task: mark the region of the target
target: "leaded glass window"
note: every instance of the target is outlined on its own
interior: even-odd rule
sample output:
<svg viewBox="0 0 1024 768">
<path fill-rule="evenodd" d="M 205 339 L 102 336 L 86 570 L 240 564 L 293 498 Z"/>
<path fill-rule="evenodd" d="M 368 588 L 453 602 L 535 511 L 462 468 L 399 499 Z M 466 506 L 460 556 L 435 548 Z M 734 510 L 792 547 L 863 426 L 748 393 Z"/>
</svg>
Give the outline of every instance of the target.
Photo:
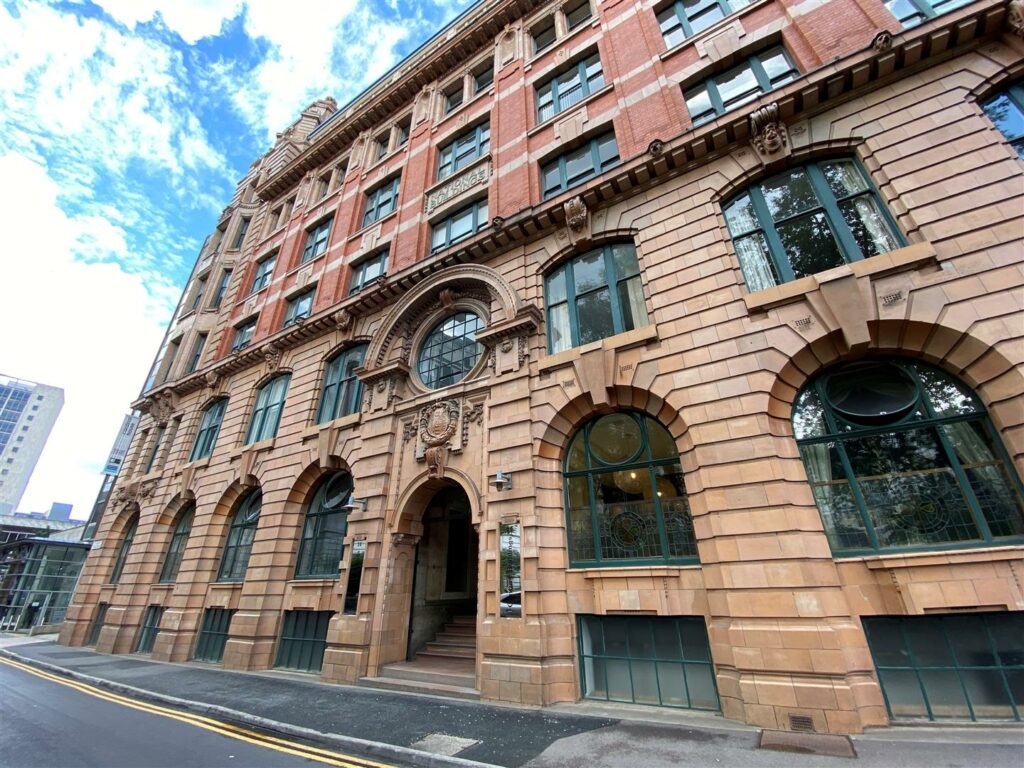
<svg viewBox="0 0 1024 768">
<path fill-rule="evenodd" d="M 1024 160 L 1024 85 L 1020 84 L 1011 85 L 1007 90 L 986 100 L 983 104 L 983 108 L 986 114 L 1015 150 L 1020 158 Z"/>
<path fill-rule="evenodd" d="M 686 90 L 684 95 L 693 126 L 697 126 L 771 91 L 796 78 L 800 73 L 782 47 L 776 47 L 750 57 L 740 64 L 707 80 L 703 84 Z"/>
<path fill-rule="evenodd" d="M 649 322 L 635 247 L 629 243 L 618 243 L 604 246 L 576 257 L 548 275 L 545 279 L 549 350 L 554 353 L 647 325 Z"/>
<path fill-rule="evenodd" d="M 697 563 L 697 548 L 683 476 L 675 441 L 665 428 L 647 415 L 623 411 L 599 417 L 588 423 L 576 433 L 567 450 L 564 467 L 565 495 L 570 562 L 573 567 L 607 566 L 652 563 Z"/>
<path fill-rule="evenodd" d="M 475 366 L 483 351 L 483 347 L 476 339 L 476 333 L 485 327 L 481 318 L 472 312 L 463 311 L 450 316 L 436 325 L 425 338 L 418 357 L 418 373 L 423 384 L 428 388 L 436 389 L 460 382 Z"/>
<path fill-rule="evenodd" d="M 339 564 L 343 554 L 343 545 L 347 527 L 348 509 L 353 487 L 351 475 L 346 472 L 337 472 L 324 480 L 316 492 L 307 512 L 298 555 L 296 571 L 296 578 L 321 577 L 337 578 L 339 574 Z"/>
<path fill-rule="evenodd" d="M 194 461 L 208 456 L 212 454 L 219 432 L 228 400 L 225 397 L 210 404 L 203 413 L 199 428 L 189 461 Z"/>
<path fill-rule="evenodd" d="M 892 251 L 903 245 L 903 240 L 875 190 L 858 164 L 849 158 L 819 162 L 792 169 L 749 187 L 725 206 L 724 212 L 735 250 L 749 290 L 756 291 L 829 269 L 853 261 Z"/>
<path fill-rule="evenodd" d="M 132 517 L 125 527 L 121 542 L 116 556 L 109 583 L 113 584 L 117 584 L 120 580 L 127 557 L 132 545 L 138 522 L 138 515 Z"/>
<path fill-rule="evenodd" d="M 244 579 L 248 564 L 262 506 L 262 492 L 258 489 L 250 492 L 241 502 L 232 517 L 218 575 L 218 581 L 239 581 Z"/>
<path fill-rule="evenodd" d="M 317 423 L 324 423 L 359 411 L 362 394 L 362 385 L 354 372 L 362 365 L 367 345 L 361 345 L 347 349 L 336 356 L 327 364 L 321 401 L 318 412 Z"/>
<path fill-rule="evenodd" d="M 171 540 L 159 579 L 161 583 L 172 583 L 176 580 L 192 525 L 195 507 L 191 504 L 179 513 L 172 535 Z"/>
<path fill-rule="evenodd" d="M 290 374 L 282 374 L 263 385 L 258 392 L 245 443 L 249 444 L 276 437 L 278 427 L 290 380 Z"/>
<path fill-rule="evenodd" d="M 1024 506 L 1020 483 L 979 400 L 966 386 L 938 369 L 916 362 L 893 360 L 869 360 L 838 366 L 817 377 L 800 392 L 793 407 L 793 425 L 802 460 L 834 554 L 853 554 L 906 549 L 929 549 L 1006 543 L 1024 538 Z"/>
</svg>

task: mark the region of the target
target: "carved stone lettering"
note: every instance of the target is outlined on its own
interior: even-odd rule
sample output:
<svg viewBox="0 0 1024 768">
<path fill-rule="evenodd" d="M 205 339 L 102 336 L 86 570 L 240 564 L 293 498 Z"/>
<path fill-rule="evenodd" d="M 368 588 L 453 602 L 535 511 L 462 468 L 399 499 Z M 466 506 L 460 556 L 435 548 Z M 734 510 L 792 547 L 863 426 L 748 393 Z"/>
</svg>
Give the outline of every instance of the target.
<svg viewBox="0 0 1024 768">
<path fill-rule="evenodd" d="M 489 164 L 484 163 L 457 177 L 438 189 L 428 194 L 426 200 L 426 213 L 430 213 L 443 204 L 466 191 L 480 184 L 486 183 L 489 177 Z"/>
</svg>

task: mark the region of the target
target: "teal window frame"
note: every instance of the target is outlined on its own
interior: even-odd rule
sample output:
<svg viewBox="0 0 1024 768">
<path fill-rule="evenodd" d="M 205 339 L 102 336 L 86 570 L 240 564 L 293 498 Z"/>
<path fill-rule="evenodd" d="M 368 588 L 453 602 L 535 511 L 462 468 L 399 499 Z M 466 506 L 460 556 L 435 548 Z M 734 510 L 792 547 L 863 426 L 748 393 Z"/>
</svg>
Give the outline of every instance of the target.
<svg viewBox="0 0 1024 768">
<path fill-rule="evenodd" d="M 542 22 L 536 25 L 530 31 L 531 42 L 534 56 L 538 54 L 554 45 L 557 40 L 557 35 L 554 15 Z"/>
<path fill-rule="evenodd" d="M 194 345 L 193 352 L 187 367 L 187 373 L 192 373 L 197 369 L 208 338 L 207 332 L 198 334 Z"/>
<path fill-rule="evenodd" d="M 450 142 L 442 147 L 439 153 L 437 179 L 442 180 L 462 169 L 489 152 L 490 128 L 489 122 L 484 122 L 458 136 Z"/>
<path fill-rule="evenodd" d="M 210 304 L 210 309 L 219 309 L 222 303 L 232 275 L 233 270 L 229 269 L 225 269 L 222 273 L 221 280 Z"/>
<path fill-rule="evenodd" d="M 160 453 L 164 437 L 166 433 L 166 427 L 160 425 L 157 429 L 153 444 L 142 474 L 147 474 L 153 471 Z"/>
<path fill-rule="evenodd" d="M 187 542 L 192 528 L 195 510 L 195 504 L 190 504 L 179 513 L 171 538 L 159 578 L 159 583 L 175 583 L 178 574 Z"/>
<path fill-rule="evenodd" d="M 360 344 L 346 349 L 331 358 L 327 364 L 317 417 L 317 423 L 322 424 L 344 416 L 359 412 L 362 398 L 362 383 L 355 374 L 355 370 L 362 366 L 367 348 L 367 344 Z"/>
<path fill-rule="evenodd" d="M 600 336 L 581 341 L 579 302 L 603 291 L 608 291 L 613 335 L 649 325 L 650 319 L 644 302 L 645 322 L 640 325 L 626 322 L 626 314 L 623 308 L 623 289 L 628 290 L 628 284 L 634 280 L 639 281 L 641 296 L 643 292 L 641 273 L 635 247 L 632 243 L 610 243 L 579 255 L 561 265 L 545 277 L 545 303 L 547 323 L 547 340 L 549 353 L 555 353 L 606 337 Z M 584 260 L 598 253 L 602 254 L 606 282 L 577 293 L 574 268 Z M 554 320 L 555 313 L 565 306 L 568 317 L 570 333 L 569 343 L 564 345 L 552 336 L 558 324 Z M 632 263 L 628 270 L 615 259 L 615 252 L 629 248 L 632 252 Z"/>
<path fill-rule="evenodd" d="M 101 601 L 97 606 L 93 620 L 90 626 L 89 634 L 85 646 L 96 647 L 100 634 L 105 623 L 105 618 L 110 604 Z"/>
<path fill-rule="evenodd" d="M 282 328 L 287 328 L 293 325 L 299 321 L 308 318 L 311 314 L 316 291 L 314 287 L 288 300 Z"/>
<path fill-rule="evenodd" d="M 537 123 L 543 123 L 583 100 L 591 94 L 604 87 L 605 83 L 602 63 L 598 52 L 594 50 L 592 54 L 574 63 L 568 68 L 547 80 L 535 91 Z"/>
<path fill-rule="evenodd" d="M 348 293 L 349 296 L 356 294 L 374 282 L 386 277 L 389 252 L 389 248 L 385 248 L 351 266 L 352 271 Z"/>
<path fill-rule="evenodd" d="M 326 636 L 333 611 L 292 610 L 284 612 L 282 627 L 275 667 L 305 672 L 318 672 L 322 670 L 323 656 L 326 649 Z"/>
<path fill-rule="evenodd" d="M 580 665 L 581 694 L 584 699 L 622 702 L 701 711 L 721 711 L 720 699 L 705 618 L 701 616 L 606 616 L 577 614 L 577 648 Z M 612 697 L 607 672 L 612 664 L 628 669 L 630 697 Z M 710 680 L 715 702 L 709 706 L 695 705 L 691 685 L 698 673 Z M 686 704 L 666 703 L 669 670 L 681 672 Z M 650 696 L 637 699 L 637 679 L 644 668 L 648 679 L 654 677 L 657 702 Z M 607 641 L 608 629 L 615 624 L 622 626 L 621 636 L 625 653 L 609 653 L 609 646 L 618 646 Z M 604 681 L 603 696 L 595 694 L 599 677 Z M 672 625 L 672 632 L 656 633 L 655 624 L 664 627 Z M 674 645 L 675 653 L 668 655 L 666 645 Z M 673 633 L 675 644 L 665 642 Z M 639 629 L 646 624 L 646 632 Z"/>
<path fill-rule="evenodd" d="M 164 612 L 164 608 L 158 605 L 148 606 L 141 626 L 135 651 L 134 653 L 147 654 L 152 652 L 154 644 Z"/>
<path fill-rule="evenodd" d="M 409 139 L 411 127 L 411 119 L 407 119 L 407 121 L 396 124 L 395 129 L 395 143 L 396 149 L 405 146 Z"/>
<path fill-rule="evenodd" d="M 1024 528 L 1024 488 L 984 407 L 976 395 L 953 377 L 928 364 L 887 358 L 872 358 L 867 361 L 896 366 L 914 387 L 913 404 L 905 415 L 882 424 L 866 425 L 851 421 L 834 406 L 828 395 L 828 381 L 846 367 L 841 365 L 827 369 L 803 387 L 794 401 L 792 417 L 796 441 L 833 554 L 838 557 L 953 550 L 1014 544 L 1024 541 L 1024 534 L 993 535 L 991 525 L 948 430 L 949 425 L 973 423 L 987 436 L 993 463 L 966 468 L 975 471 L 992 468 L 1001 472 L 1011 494 L 1015 494 L 1020 527 Z M 931 472 L 948 466 L 971 522 L 978 534 L 976 538 L 911 545 L 885 545 L 879 535 L 878 524 L 889 525 L 889 518 L 872 514 L 863 485 L 864 478 L 858 476 L 846 446 L 868 439 L 914 432 L 934 433 L 941 460 Z M 833 527 L 833 518 L 839 518 L 843 511 L 837 502 L 837 512 L 823 510 L 819 494 L 831 494 L 830 486 L 842 487 L 844 481 L 847 487 L 860 523 L 869 547 L 842 545 L 843 531 Z M 949 415 L 937 411 L 927 385 L 927 380 L 944 382 L 959 389 L 967 410 Z M 814 460 L 812 446 L 824 446 L 838 458 L 843 475 L 828 481 L 815 481 L 811 464 Z M 917 469 L 905 474 L 925 475 L 929 470 Z M 862 532 L 849 528 L 846 537 Z M 931 499 L 928 508 L 935 508 L 937 499 Z M 1014 522 L 1007 518 L 1007 526 Z"/>
<path fill-rule="evenodd" d="M 228 400 L 227 398 L 220 398 L 209 405 L 203 412 L 200 423 L 190 456 L 189 461 L 195 461 L 211 455 L 214 449 L 221 425 Z"/>
<path fill-rule="evenodd" d="M 211 663 L 218 663 L 222 661 L 226 643 L 230 636 L 230 626 L 235 610 L 222 608 L 206 608 L 193 655 L 193 660 Z"/>
<path fill-rule="evenodd" d="M 946 0 L 939 2 L 929 2 L 929 0 L 884 0 L 884 4 L 889 11 L 900 23 L 904 29 L 913 27 L 938 16 L 951 12 L 972 2 L 972 0 Z"/>
<path fill-rule="evenodd" d="M 238 231 L 232 245 L 232 250 L 237 250 L 241 248 L 243 244 L 251 222 L 251 217 L 243 217 L 240 222 Z"/>
<path fill-rule="evenodd" d="M 864 616 L 862 621 L 889 716 L 894 720 L 921 720 L 938 721 L 964 718 L 954 715 L 947 718 L 936 712 L 937 706 L 958 699 L 961 708 L 966 708 L 970 721 L 997 722 L 1024 720 L 1024 698 L 1014 700 L 1024 694 L 1019 681 L 1024 678 L 1024 651 L 1019 641 L 1024 627 L 1024 613 L 1009 612 L 910 616 Z M 898 713 L 893 703 L 895 682 L 901 679 L 905 688 L 898 693 L 901 698 L 916 685 L 924 711 L 923 718 Z M 993 689 L 1004 696 L 1012 717 L 979 717 L 978 709 L 986 704 L 977 700 L 980 692 L 991 701 Z M 970 659 L 956 631 L 956 624 L 970 624 L 970 629 L 984 634 L 987 647 L 975 650 Z M 935 701 L 933 684 L 944 678 L 949 684 L 955 676 L 956 682 L 939 703 Z M 924 633 L 908 633 L 911 628 L 927 627 L 927 638 L 937 645 L 933 648 L 921 648 Z M 979 692 L 976 678 L 974 686 L 968 681 L 976 675 L 989 677 L 987 690 Z M 995 633 L 993 625 L 1004 621 L 1010 623 L 1011 631 Z M 900 647 L 882 647 L 883 640 L 898 636 Z M 1016 646 L 1007 650 L 999 641 L 1009 635 Z M 1016 687 L 1009 682 L 1011 673 L 1017 680 Z"/>
<path fill-rule="evenodd" d="M 753 0 L 704 0 L 689 7 L 684 3 L 677 0 L 670 3 L 657 12 L 656 16 L 666 47 L 671 49 L 729 16 L 750 5 Z"/>
<path fill-rule="evenodd" d="M 307 237 L 300 261 L 300 265 L 305 264 L 315 259 L 326 252 L 328 247 L 333 221 L 333 216 L 318 224 L 307 232 Z"/>
<path fill-rule="evenodd" d="M 345 506 L 350 503 L 353 489 L 352 476 L 347 472 L 341 471 L 325 477 L 319 485 L 307 510 L 296 563 L 295 579 L 339 578 L 339 570 L 344 551 L 344 540 L 347 530 L 348 510 Z"/>
<path fill-rule="evenodd" d="M 258 391 L 245 441 L 247 445 L 276 437 L 290 381 L 290 374 L 281 374 L 266 382 Z"/>
<path fill-rule="evenodd" d="M 564 12 L 566 22 L 567 32 L 571 32 L 578 28 L 586 22 L 593 18 L 593 10 L 589 0 L 583 0 Z M 581 13 L 584 9 L 586 13 Z"/>
<path fill-rule="evenodd" d="M 445 116 L 452 113 L 464 104 L 464 81 L 461 76 L 453 83 L 443 90 Z"/>
<path fill-rule="evenodd" d="M 473 81 L 474 95 L 478 94 L 493 85 L 495 75 L 493 61 L 489 59 L 486 64 L 473 72 Z"/>
<path fill-rule="evenodd" d="M 837 157 L 792 167 L 783 172 L 751 185 L 728 201 L 723 208 L 730 234 L 748 289 L 754 291 L 769 287 L 758 275 L 758 270 L 744 260 L 744 250 L 737 246 L 738 241 L 761 237 L 765 246 L 775 286 L 807 275 L 796 275 L 778 228 L 822 212 L 844 264 L 890 251 L 865 256 L 840 208 L 842 204 L 864 198 L 870 199 L 881 216 L 881 222 L 897 248 L 905 246 L 906 241 L 883 200 L 857 158 Z M 765 198 L 763 187 L 798 171 L 805 172 L 817 204 L 787 216 L 774 219 Z M 839 197 L 832 191 L 821 166 L 844 162 L 853 164 L 864 185 L 863 189 Z M 755 227 L 740 230 L 735 222 L 740 219 L 731 212 L 741 209 L 744 198 L 749 198 L 754 213 Z"/>
<path fill-rule="evenodd" d="M 125 527 L 108 583 L 111 584 L 118 584 L 123 574 L 123 570 L 137 530 L 138 522 L 138 515 L 134 515 L 129 521 Z"/>
<path fill-rule="evenodd" d="M 257 324 L 257 318 L 253 319 L 235 327 L 235 333 L 230 350 L 232 354 L 249 346 L 254 336 Z"/>
<path fill-rule="evenodd" d="M 484 329 L 484 320 L 473 311 L 461 310 L 440 320 L 425 337 L 417 356 L 417 372 L 423 385 L 429 389 L 439 389 L 456 384 L 465 379 L 477 364 L 484 351 L 483 345 L 476 340 L 476 333 Z M 461 327 L 459 336 L 447 336 L 443 330 L 451 323 Z"/>
<path fill-rule="evenodd" d="M 460 209 L 433 225 L 431 235 L 431 253 L 436 253 L 472 237 L 489 226 L 488 199 L 482 198 Z M 453 236 L 454 227 L 468 215 L 470 228 Z"/>
<path fill-rule="evenodd" d="M 600 175 L 621 163 L 614 131 L 610 131 L 592 139 L 578 148 L 565 152 L 549 162 L 541 165 L 541 180 L 544 199 L 549 199 Z M 569 162 L 588 157 L 590 161 L 590 168 L 571 177 L 568 172 Z M 609 138 L 614 149 L 613 154 L 605 158 L 601 156 L 602 147 L 607 145 Z M 549 184 L 549 179 L 557 178 L 557 184 Z"/>
<path fill-rule="evenodd" d="M 204 277 L 197 280 L 195 292 L 191 306 L 189 311 L 194 311 L 198 309 L 202 301 L 205 291 L 208 277 Z"/>
<path fill-rule="evenodd" d="M 708 78 L 698 85 L 685 89 L 684 96 L 693 127 L 697 127 L 758 98 L 799 77 L 800 72 L 790 55 L 783 46 L 775 46 L 750 56 L 743 62 L 725 71 Z M 719 84 L 746 70 L 753 74 L 758 90 L 748 90 L 725 101 Z M 773 78 L 768 72 L 762 61 L 778 53 L 782 54 L 788 66 L 787 70 Z M 694 103 L 702 94 L 706 94 L 709 104 L 709 109 L 697 112 Z"/>
<path fill-rule="evenodd" d="M 232 517 L 218 571 L 217 582 L 236 582 L 244 580 L 261 512 L 262 500 L 262 490 L 254 489 L 241 502 Z"/>
<path fill-rule="evenodd" d="M 250 295 L 255 293 L 261 290 L 270 284 L 276 262 L 276 255 L 272 255 L 263 259 L 257 263 L 250 291 Z"/>
<path fill-rule="evenodd" d="M 1024 160 L 1024 83 L 1016 83 L 991 96 L 982 103 L 983 110 L 992 123 L 1016 152 L 1019 158 Z M 1007 120 L 1008 114 L 1000 114 L 1001 110 L 1012 110 L 1014 119 L 1011 121 Z"/>
<path fill-rule="evenodd" d="M 396 177 L 373 190 L 367 192 L 362 227 L 366 227 L 378 221 L 396 210 L 399 190 L 400 177 Z"/>
<path fill-rule="evenodd" d="M 652 490 L 656 491 L 657 470 L 662 467 L 679 468 L 678 475 L 682 476 L 680 460 L 674 441 L 664 427 L 649 417 L 634 411 L 622 410 L 589 420 L 573 436 L 568 446 L 563 464 L 564 504 L 570 568 L 616 567 L 638 565 L 683 565 L 700 564 L 687 494 L 665 500 L 657 493 L 652 493 L 653 507 L 661 556 L 621 558 L 606 556 L 602 549 L 601 532 L 607 521 L 601 516 L 610 514 L 597 503 L 597 477 L 610 472 L 644 471 Z M 628 416 L 639 425 L 640 446 L 628 460 L 616 463 L 605 463 L 590 449 L 590 438 L 592 431 L 599 422 L 610 416 Z M 582 533 L 592 539 L 577 546 L 572 514 L 577 511 L 587 512 L 587 508 L 573 509 L 571 495 L 571 483 L 576 478 L 585 478 L 589 508 L 589 532 Z M 679 526 L 685 540 L 686 555 L 673 555 L 671 542 L 665 521 L 667 502 L 682 502 L 683 521 Z M 671 441 L 673 455 L 655 459 L 651 448 L 650 431 L 652 424 L 665 433 L 658 439 Z M 570 469 L 569 464 L 572 459 L 576 441 L 582 441 L 585 469 Z M 593 557 L 577 557 L 577 550 L 587 551 L 592 546 Z M 626 506 L 613 503 L 606 507 Z M 680 544 L 677 533 L 676 547 Z"/>
</svg>

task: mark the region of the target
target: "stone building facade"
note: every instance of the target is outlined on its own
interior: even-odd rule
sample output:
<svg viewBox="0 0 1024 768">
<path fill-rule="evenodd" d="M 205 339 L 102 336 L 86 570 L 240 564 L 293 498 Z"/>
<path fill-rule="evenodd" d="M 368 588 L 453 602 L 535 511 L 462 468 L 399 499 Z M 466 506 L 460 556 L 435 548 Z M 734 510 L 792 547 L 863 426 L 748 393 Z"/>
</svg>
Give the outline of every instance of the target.
<svg viewBox="0 0 1024 768">
<path fill-rule="evenodd" d="M 379 683 L 442 645 L 468 661 L 469 687 L 484 699 L 535 705 L 594 698 L 707 709 L 760 727 L 849 733 L 907 718 L 1019 719 L 1024 705 L 1024 522 L 1019 475 L 1024 457 L 1024 204 L 1019 81 L 1024 68 L 1024 19 L 1019 2 L 930 3 L 925 0 L 719 0 L 695 7 L 673 2 L 483 0 L 349 105 L 316 101 L 251 168 L 203 249 L 138 407 L 143 416 L 64 625 L 60 642 L 175 661 L 200 659 L 232 669 L 305 668 L 334 683 Z"/>
</svg>

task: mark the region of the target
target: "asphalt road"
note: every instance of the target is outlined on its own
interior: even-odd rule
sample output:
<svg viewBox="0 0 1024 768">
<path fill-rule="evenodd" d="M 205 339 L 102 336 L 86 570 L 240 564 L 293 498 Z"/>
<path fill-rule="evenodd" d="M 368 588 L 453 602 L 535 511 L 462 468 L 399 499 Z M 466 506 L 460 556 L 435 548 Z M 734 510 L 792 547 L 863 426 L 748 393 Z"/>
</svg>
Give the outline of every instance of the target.
<svg viewBox="0 0 1024 768">
<path fill-rule="evenodd" d="M 238 768 L 286 768 L 331 765 L 366 765 L 361 762 L 350 763 L 340 755 L 314 760 L 251 742 L 260 735 L 242 733 L 236 738 L 176 719 L 175 715 L 191 720 L 196 716 L 141 703 L 153 712 L 141 711 L 118 701 L 114 695 L 95 689 L 96 696 L 0 662 L 0 764 L 6 768 L 161 768 L 222 768 L 229 765 Z M 282 750 L 302 751 L 306 747 L 293 743 L 276 745 Z"/>
</svg>

